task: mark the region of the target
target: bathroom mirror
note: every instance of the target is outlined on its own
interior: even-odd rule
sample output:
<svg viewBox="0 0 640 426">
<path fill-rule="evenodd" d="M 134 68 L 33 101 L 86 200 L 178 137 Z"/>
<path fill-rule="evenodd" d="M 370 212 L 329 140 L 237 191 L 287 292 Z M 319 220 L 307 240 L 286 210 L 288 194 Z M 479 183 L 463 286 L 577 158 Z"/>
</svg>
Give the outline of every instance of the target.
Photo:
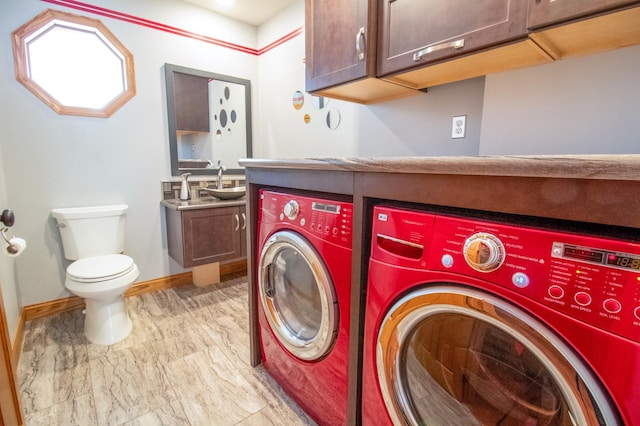
<svg viewBox="0 0 640 426">
<path fill-rule="evenodd" d="M 41 13 L 23 25 L 12 33 L 15 68 L 17 80 L 55 111 L 60 114 L 99 117 L 109 117 L 136 94 L 135 84 L 133 56 L 124 46 L 99 20 L 49 9 Z"/>
<path fill-rule="evenodd" d="M 238 160 L 242 158 L 250 158 L 252 154 L 251 98 L 251 85 L 249 80 L 165 63 L 165 74 L 167 101 L 171 167 L 172 175 L 176 176 L 187 172 L 194 174 L 216 174 L 218 163 L 226 167 L 226 174 L 244 174 L 244 169 L 239 167 Z"/>
</svg>

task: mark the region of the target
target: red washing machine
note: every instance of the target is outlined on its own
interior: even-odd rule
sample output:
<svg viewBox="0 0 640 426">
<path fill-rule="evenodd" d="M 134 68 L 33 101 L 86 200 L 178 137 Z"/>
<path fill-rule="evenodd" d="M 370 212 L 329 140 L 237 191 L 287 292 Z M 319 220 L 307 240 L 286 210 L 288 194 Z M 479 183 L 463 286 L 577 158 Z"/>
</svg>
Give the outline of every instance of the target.
<svg viewBox="0 0 640 426">
<path fill-rule="evenodd" d="M 557 232 L 534 227 L 378 206 L 374 208 L 364 338 L 362 414 L 364 425 L 620 425 L 640 425 L 640 244 L 565 231 Z"/>
<path fill-rule="evenodd" d="M 327 200 L 263 190 L 260 194 L 260 207 L 258 227 L 259 259 L 257 264 L 258 288 L 258 311 L 263 365 L 268 372 L 295 401 L 320 425 L 346 425 L 347 410 L 349 322 L 351 281 L 352 231 L 353 206 L 350 202 Z"/>
</svg>

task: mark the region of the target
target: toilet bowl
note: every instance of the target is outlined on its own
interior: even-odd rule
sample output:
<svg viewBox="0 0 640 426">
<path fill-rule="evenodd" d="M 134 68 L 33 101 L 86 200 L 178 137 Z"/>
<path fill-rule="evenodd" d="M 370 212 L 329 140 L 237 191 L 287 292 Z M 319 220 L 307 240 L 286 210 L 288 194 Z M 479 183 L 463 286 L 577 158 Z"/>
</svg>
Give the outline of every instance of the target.
<svg viewBox="0 0 640 426">
<path fill-rule="evenodd" d="M 128 336 L 132 329 L 132 323 L 125 305 L 124 294 L 138 278 L 139 271 L 132 258 L 121 254 L 97 256 L 78 260 L 69 265 L 65 282 L 65 287 L 74 294 L 85 299 L 85 334 L 91 342 L 104 345 L 112 344 L 122 340 Z"/>
<path fill-rule="evenodd" d="M 66 269 L 65 287 L 72 293 L 85 299 L 85 322 L 84 331 L 88 340 L 97 344 L 108 345 L 116 343 L 124 339 L 132 332 L 132 322 L 126 308 L 124 294 L 138 278 L 139 270 L 132 258 L 122 253 L 124 246 L 124 217 L 128 207 L 124 205 L 58 209 L 52 209 L 52 216 L 57 220 L 62 240 L 65 257 L 70 260 L 75 260 Z"/>
</svg>

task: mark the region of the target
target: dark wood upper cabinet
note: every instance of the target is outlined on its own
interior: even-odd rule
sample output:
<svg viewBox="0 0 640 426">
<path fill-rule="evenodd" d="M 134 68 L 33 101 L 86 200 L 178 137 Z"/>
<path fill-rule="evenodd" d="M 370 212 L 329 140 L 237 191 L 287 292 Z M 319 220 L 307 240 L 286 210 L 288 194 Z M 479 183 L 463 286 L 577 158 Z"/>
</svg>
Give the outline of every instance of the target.
<svg viewBox="0 0 640 426">
<path fill-rule="evenodd" d="M 208 79 L 204 77 L 176 72 L 173 74 L 175 93 L 174 99 L 175 103 L 176 130 L 184 132 L 210 132 L 210 126 L 208 88 Z"/>
<path fill-rule="evenodd" d="M 316 90 L 362 78 L 375 74 L 375 43 L 369 43 L 375 33 L 375 25 L 370 25 L 369 6 L 369 0 L 306 0 L 305 34 L 306 50 L 306 85 L 307 91 Z"/>
<path fill-rule="evenodd" d="M 527 0 L 490 0 L 480 1 L 458 0 L 439 0 L 427 2 L 423 0 L 385 0 L 380 2 L 381 9 L 378 68 L 378 75 L 382 76 L 458 56 L 513 40 L 526 38 Z"/>
<path fill-rule="evenodd" d="M 306 0 L 306 77 L 307 91 L 323 96 L 368 104 L 407 96 L 429 87 L 495 73 L 547 63 L 560 59 L 640 44 L 640 1 L 620 0 L 430 0 Z"/>
<path fill-rule="evenodd" d="M 529 25 L 545 25 L 537 29 L 532 29 L 528 36 L 539 46 L 551 55 L 554 60 L 589 54 L 636 45 L 640 44 L 640 1 L 631 2 L 618 0 L 606 0 L 596 2 L 592 0 L 579 0 L 550 2 L 549 0 L 530 0 L 530 10 Z M 546 23 L 558 22 L 556 24 L 546 25 Z"/>
<path fill-rule="evenodd" d="M 306 91 L 319 95 L 362 103 L 392 99 L 418 93 L 410 89 L 376 79 L 377 0 L 305 0 L 305 8 Z"/>
<path fill-rule="evenodd" d="M 612 9 L 636 4 L 640 4 L 640 1 L 620 0 L 564 0 L 560 1 L 550 0 L 529 0 L 528 11 L 528 28 L 534 29 L 575 19 L 583 18 L 598 13 L 608 11 Z"/>
</svg>

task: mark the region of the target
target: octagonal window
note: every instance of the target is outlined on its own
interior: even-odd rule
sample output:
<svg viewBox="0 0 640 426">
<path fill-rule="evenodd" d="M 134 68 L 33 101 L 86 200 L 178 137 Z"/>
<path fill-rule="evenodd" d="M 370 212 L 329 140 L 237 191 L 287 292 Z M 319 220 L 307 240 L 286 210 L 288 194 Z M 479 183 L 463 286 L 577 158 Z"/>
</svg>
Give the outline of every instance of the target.
<svg viewBox="0 0 640 426">
<path fill-rule="evenodd" d="M 132 55 L 106 27 L 98 20 L 53 10 L 46 10 L 13 32 L 13 44 L 17 79 L 50 107 L 61 114 L 107 117 L 111 115 L 135 95 L 135 85 Z"/>
</svg>

